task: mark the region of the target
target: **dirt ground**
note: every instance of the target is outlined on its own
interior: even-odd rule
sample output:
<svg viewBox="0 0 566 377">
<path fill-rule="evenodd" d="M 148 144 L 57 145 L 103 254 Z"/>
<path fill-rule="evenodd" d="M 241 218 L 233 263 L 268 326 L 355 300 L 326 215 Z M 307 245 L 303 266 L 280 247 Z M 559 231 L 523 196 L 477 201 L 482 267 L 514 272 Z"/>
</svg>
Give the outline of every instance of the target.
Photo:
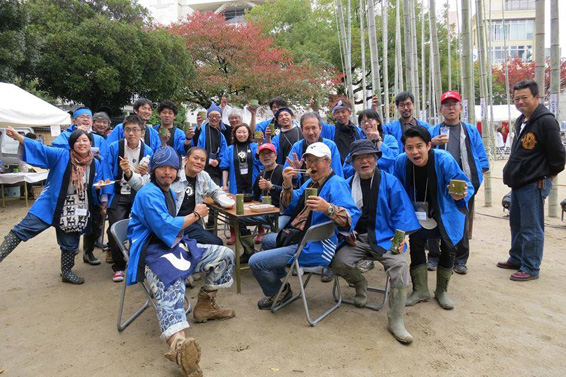
<svg viewBox="0 0 566 377">
<path fill-rule="evenodd" d="M 256 302 L 263 295 L 249 270 L 243 273 L 243 293 L 238 295 L 234 286 L 218 295 L 220 303 L 235 309 L 237 316 L 229 321 L 194 324 L 190 315 L 190 335 L 198 339 L 202 348 L 202 366 L 206 376 L 371 376 L 381 375 L 424 376 L 565 376 L 566 369 L 566 298 L 564 294 L 566 225 L 558 219 L 547 218 L 545 251 L 540 280 L 523 283 L 509 281 L 510 271 L 495 268 L 496 261 L 506 259 L 510 242 L 509 222 L 502 216 L 501 197 L 508 191 L 500 179 L 493 179 L 493 207 L 484 207 L 484 189 L 478 194 L 468 275 L 452 277 L 449 290 L 456 307 L 451 311 L 442 310 L 434 300 L 406 309 L 405 324 L 415 340 L 411 346 L 400 345 L 386 330 L 386 310 L 375 312 L 344 305 L 314 328 L 308 327 L 300 300 L 275 314 L 256 309 Z M 159 340 L 159 329 L 155 313 L 151 308 L 121 334 L 116 331 L 116 321 L 121 284 L 113 283 L 110 265 L 90 266 L 77 259 L 76 271 L 87 280 L 81 287 L 61 283 L 59 257 L 54 230 L 51 229 L 22 245 L 0 265 L 0 368 L 5 376 L 181 376 L 177 367 L 162 356 L 168 348 Z M 27 213 L 23 201 L 12 198 L 0 212 L 0 236 L 4 235 Z M 311 284 L 312 310 L 315 314 L 332 303 L 331 286 L 316 279 Z M 134 286 L 128 298 L 127 310 L 133 310 L 143 297 L 142 292 Z M 379 265 L 367 274 L 370 281 L 383 285 L 384 274 Z M 497 161 L 493 167 L 494 176 L 501 177 L 502 161 Z M 195 304 L 198 287 L 187 293 Z M 429 285 L 433 291 L 436 274 L 430 273 Z M 566 197 L 566 190 L 561 186 L 559 193 L 560 200 Z M 96 255 L 102 259 L 102 252 L 96 248 Z"/>
</svg>

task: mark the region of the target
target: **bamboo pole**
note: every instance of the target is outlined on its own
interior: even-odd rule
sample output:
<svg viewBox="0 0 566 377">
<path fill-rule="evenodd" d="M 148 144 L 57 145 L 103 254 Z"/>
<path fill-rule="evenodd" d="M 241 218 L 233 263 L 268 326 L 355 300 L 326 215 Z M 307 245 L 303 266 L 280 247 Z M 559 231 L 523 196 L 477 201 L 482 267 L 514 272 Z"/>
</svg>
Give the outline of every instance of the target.
<svg viewBox="0 0 566 377">
<path fill-rule="evenodd" d="M 382 31 L 383 53 L 383 75 L 384 83 L 383 81 L 384 91 L 384 100 L 385 120 L 381 120 L 389 124 L 390 120 L 390 113 L 389 109 L 390 105 L 389 90 L 389 78 L 388 55 L 388 11 L 387 0 L 382 0 Z"/>
<path fill-rule="evenodd" d="M 346 85 L 346 92 L 353 101 L 352 73 L 351 58 L 351 54 L 349 54 L 350 49 L 348 45 L 347 38 L 342 1 L 343 0 L 337 0 L 338 19 L 341 39 L 341 41 L 345 55 L 345 65 Z"/>
<path fill-rule="evenodd" d="M 375 13 L 374 0 L 368 0 L 368 29 L 370 48 L 371 59 L 372 81 L 372 87 L 374 95 L 376 95 L 378 99 L 378 112 L 382 120 L 383 118 L 382 106 L 381 85 L 379 60 L 375 20 Z"/>
<path fill-rule="evenodd" d="M 461 0 L 462 18 L 462 39 L 463 45 L 462 49 L 463 69 L 463 91 L 465 104 L 466 120 L 470 123 L 474 125 L 476 124 L 475 119 L 475 99 L 473 75 L 473 58 L 471 54 L 472 50 L 471 27 L 469 20 L 471 19 L 470 14 L 470 5 L 469 0 Z"/>
<path fill-rule="evenodd" d="M 447 63 L 448 73 L 448 89 L 453 91 L 452 86 L 452 63 L 451 40 L 451 26 L 449 18 L 450 12 L 450 1 L 446 1 L 447 9 L 446 23 L 448 32 L 447 37 L 447 45 L 448 59 Z"/>
<path fill-rule="evenodd" d="M 545 51 L 544 47 L 545 31 L 545 9 L 544 0 L 536 0 L 535 5 L 535 80 L 539 87 L 540 98 L 538 102 L 543 103 L 546 96 L 545 77 Z"/>
<path fill-rule="evenodd" d="M 365 34 L 364 21 L 365 7 L 364 0 L 359 0 L 360 18 L 360 32 L 361 52 L 362 86 L 362 96 L 363 100 L 362 102 L 364 111 L 367 109 L 367 95 L 366 88 L 367 90 L 366 71 L 365 46 Z"/>
<path fill-rule="evenodd" d="M 434 92 L 434 98 L 440 99 L 442 92 L 441 73 L 440 68 L 439 49 L 437 29 L 436 21 L 436 4 L 435 0 L 429 0 L 430 10 L 429 8 L 429 13 L 431 36 L 430 36 L 432 46 L 433 60 L 432 58 L 433 63 L 432 70 L 433 74 Z"/>
<path fill-rule="evenodd" d="M 430 103 L 427 99 L 427 78 L 426 71 L 427 63 L 426 65 L 425 36 L 425 28 L 426 20 L 423 9 L 421 20 L 422 20 L 421 25 L 421 82 L 423 115 L 422 119 L 428 123 L 430 123 Z M 426 105 L 428 101 L 428 106 Z"/>
<path fill-rule="evenodd" d="M 410 17 L 410 5 L 413 0 L 403 0 L 403 5 L 404 15 L 403 19 L 404 23 L 404 31 L 403 35 L 404 39 L 404 60 L 406 68 L 405 71 L 406 72 L 405 83 L 406 83 L 405 88 L 410 91 L 414 90 L 413 89 L 413 85 L 414 78 L 413 69 L 415 69 L 412 58 L 413 56 L 412 46 L 411 31 L 412 27 Z"/>
<path fill-rule="evenodd" d="M 559 106 L 560 84 L 560 57 L 559 34 L 559 4 L 558 0 L 550 0 L 550 4 L 551 42 L 551 64 L 550 87 L 550 109 L 554 114 L 557 119 L 559 119 Z M 553 182 L 549 198 L 549 217 L 558 217 L 559 208 L 558 205 L 558 175 L 553 180 Z"/>
<path fill-rule="evenodd" d="M 413 57 L 413 73 L 414 77 L 413 84 L 414 86 L 411 91 L 415 97 L 415 113 L 417 118 L 420 117 L 421 103 L 419 92 L 420 92 L 419 83 L 419 72 L 418 68 L 419 62 L 418 56 L 417 41 L 416 14 L 416 7 L 415 5 L 417 0 L 413 1 L 410 1 L 411 15 L 411 34 Z"/>
<path fill-rule="evenodd" d="M 395 72 L 396 82 L 395 95 L 404 90 L 404 82 L 403 78 L 404 74 L 403 68 L 402 51 L 403 45 L 401 41 L 401 23 L 400 18 L 401 0 L 396 0 L 396 21 L 395 50 Z M 395 106 L 395 113 L 397 114 L 397 109 Z"/>
</svg>

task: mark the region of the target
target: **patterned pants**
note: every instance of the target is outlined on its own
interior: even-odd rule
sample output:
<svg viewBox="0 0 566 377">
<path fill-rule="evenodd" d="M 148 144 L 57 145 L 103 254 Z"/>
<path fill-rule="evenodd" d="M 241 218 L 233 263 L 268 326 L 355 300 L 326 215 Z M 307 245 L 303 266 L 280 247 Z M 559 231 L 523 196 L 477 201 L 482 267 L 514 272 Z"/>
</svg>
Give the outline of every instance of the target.
<svg viewBox="0 0 566 377">
<path fill-rule="evenodd" d="M 184 310 L 185 282 L 183 279 L 179 279 L 169 286 L 165 288 L 163 283 L 147 265 L 145 268 L 145 277 L 154 296 L 157 308 L 157 315 L 162 333 L 161 338 L 165 341 L 171 337 L 172 335 L 189 327 Z M 198 247 L 203 248 L 204 252 L 201 259 L 197 264 L 194 272 L 205 272 L 206 276 L 203 288 L 206 290 L 213 290 L 230 287 L 233 283 L 232 272 L 234 265 L 234 254 L 232 250 L 226 247 L 217 245 L 208 245 L 198 244 Z"/>
</svg>

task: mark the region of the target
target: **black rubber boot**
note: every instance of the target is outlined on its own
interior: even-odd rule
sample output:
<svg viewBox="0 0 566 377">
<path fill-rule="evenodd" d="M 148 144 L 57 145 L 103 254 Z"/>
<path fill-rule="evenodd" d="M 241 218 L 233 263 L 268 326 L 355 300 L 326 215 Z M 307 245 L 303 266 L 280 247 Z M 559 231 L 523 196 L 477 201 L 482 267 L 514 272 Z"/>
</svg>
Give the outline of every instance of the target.
<svg viewBox="0 0 566 377">
<path fill-rule="evenodd" d="M 0 247 L 0 263 L 18 246 L 21 241 L 16 235 L 16 234 L 10 231 L 6 237 L 5 235 L 4 241 Z"/>
<path fill-rule="evenodd" d="M 61 252 L 61 273 L 62 281 L 67 283 L 79 285 L 84 283 L 84 278 L 76 275 L 71 270 L 75 263 L 75 252 Z"/>
</svg>

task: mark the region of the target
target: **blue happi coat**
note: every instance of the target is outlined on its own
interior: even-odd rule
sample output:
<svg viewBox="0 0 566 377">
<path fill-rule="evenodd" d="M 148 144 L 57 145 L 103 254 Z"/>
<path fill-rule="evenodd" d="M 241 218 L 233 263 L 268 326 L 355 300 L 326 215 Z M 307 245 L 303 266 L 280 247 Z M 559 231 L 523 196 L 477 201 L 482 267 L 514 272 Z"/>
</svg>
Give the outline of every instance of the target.
<svg viewBox="0 0 566 377">
<path fill-rule="evenodd" d="M 107 157 L 105 161 L 106 167 L 108 174 L 112 177 L 111 180 L 117 180 L 121 178 L 121 169 L 119 165 L 119 153 L 120 143 L 124 143 L 124 139 L 112 143 L 109 145 Z M 115 195 L 115 185 L 106 186 L 103 191 L 104 193 L 109 195 L 108 204 L 108 208 L 111 208 L 111 204 L 113 199 Z M 153 150 L 149 146 L 144 143 L 144 155 L 140 157 L 140 162 L 143 157 L 148 156 L 151 158 L 153 155 Z"/>
<path fill-rule="evenodd" d="M 402 230 L 408 234 L 420 229 L 420 225 L 417 219 L 410 199 L 400 181 L 393 175 L 383 171 L 380 171 L 381 178 L 378 193 L 376 210 L 375 214 L 370 214 L 370 216 L 375 216 L 375 228 L 374 232 L 377 245 L 386 251 L 390 249 L 392 245 L 392 239 L 397 229 Z M 346 180 L 351 191 L 353 176 Z M 407 244 L 405 244 L 404 252 L 407 248 Z"/>
<path fill-rule="evenodd" d="M 128 238 L 130 241 L 130 258 L 127 267 L 127 285 L 132 285 L 144 279 L 144 273 L 145 259 L 141 256 L 152 233 L 171 248 L 174 246 L 177 235 L 181 232 L 184 221 L 184 216 L 173 217 L 169 214 L 164 193 L 156 184 L 149 182 L 137 193 L 133 204 L 128 227 Z M 173 199 L 177 198 L 172 190 Z"/>
<path fill-rule="evenodd" d="M 402 127 L 400 122 L 398 119 L 384 125 L 383 128 L 383 133 L 391 135 L 396 139 L 398 143 L 399 149 L 402 153 L 404 150 L 404 146 L 401 139 L 403 135 L 402 134 Z M 427 123 L 416 118 L 417 125 L 425 128 L 428 130 L 431 126 Z"/>
<path fill-rule="evenodd" d="M 342 167 L 339 150 L 334 142 L 330 140 L 322 138 L 322 142 L 330 148 L 331 154 L 331 167 L 337 176 L 343 177 L 343 172 Z M 293 153 L 296 153 L 297 157 L 299 160 L 302 158 L 304 142 L 305 143 L 307 139 L 303 139 L 296 142 L 291 149 L 288 155 L 289 160 L 293 160 Z M 284 168 L 288 167 L 289 163 L 285 160 Z"/>
<path fill-rule="evenodd" d="M 73 131 L 77 130 L 77 126 L 74 124 L 69 126 L 66 131 L 62 132 L 52 143 L 51 147 L 62 148 L 60 149 L 70 150 L 69 139 Z M 108 144 L 106 140 L 101 136 L 92 132 L 90 133 L 93 138 L 94 144 L 93 146 L 99 148 L 100 158 L 102 162 L 107 154 L 107 148 Z"/>
<path fill-rule="evenodd" d="M 335 141 L 336 127 L 335 125 L 323 122 L 323 124 L 321 134 L 322 137 L 330 140 Z M 355 128 L 359 139 L 363 138 L 362 135 L 363 131 L 362 130 L 359 126 L 354 125 Z"/>
<path fill-rule="evenodd" d="M 209 126 L 207 122 L 201 126 L 201 131 L 198 138 L 197 146 L 202 148 L 208 151 L 207 146 L 207 129 Z M 228 147 L 225 136 L 220 131 L 220 139 L 221 137 L 220 146 L 220 150 L 218 155 L 216 159 L 221 162 L 225 159 L 227 155 L 227 151 Z"/>
<path fill-rule="evenodd" d="M 475 171 L 470 179 L 476 189 L 477 190 L 483 181 L 483 169 L 489 170 L 489 163 L 480 133 L 479 132 L 476 127 L 468 123 L 462 122 L 466 130 L 466 144 L 469 152 L 471 151 L 473 156 Z M 432 138 L 440 135 L 440 129 L 443 124 L 437 124 L 429 129 Z M 440 145 L 435 148 L 441 149 Z M 463 128 L 461 132 L 464 132 Z"/>
<path fill-rule="evenodd" d="M 174 135 L 170 135 L 173 139 L 173 147 L 177 153 L 181 156 L 186 156 L 185 147 L 186 134 L 180 129 L 175 126 L 175 130 Z M 159 133 L 160 125 L 155 125 L 154 128 L 157 133 Z"/>
<path fill-rule="evenodd" d="M 19 152 L 22 156 L 22 160 L 31 165 L 50 170 L 49 171 L 45 186 L 39 197 L 28 211 L 50 225 L 59 226 L 59 219 L 64 201 L 67 195 L 68 186 L 70 182 L 71 172 L 70 151 L 60 148 L 56 148 L 45 146 L 37 141 L 26 138 L 24 140 L 24 146 L 20 145 Z M 105 176 L 101 162 L 94 158 L 91 167 L 95 167 L 94 180 L 88 183 L 89 197 L 89 205 L 91 212 L 93 204 L 100 205 L 99 197 L 100 193 L 92 186 L 92 184 L 110 177 Z"/>
<path fill-rule="evenodd" d="M 397 141 L 392 135 L 384 135 L 383 137 L 382 144 L 380 150 L 382 153 L 381 157 L 377 160 L 377 165 L 380 169 L 389 173 L 393 175 L 395 161 L 400 152 Z M 346 162 L 350 155 L 348 155 L 345 160 L 343 167 L 344 178 L 348 178 L 354 175 L 354 168 L 350 163 Z M 365 139 L 367 138 L 364 132 L 362 130 L 362 138 Z"/>
<path fill-rule="evenodd" d="M 280 147 L 280 142 L 281 134 L 277 135 L 271 139 L 271 143 L 275 146 L 277 153 L 277 163 L 281 165 L 282 165 L 286 162 L 287 155 L 283 155 L 283 152 Z M 304 138 L 299 127 L 295 126 L 299 131 L 299 140 L 303 139 Z M 293 129 L 292 130 L 287 132 L 295 132 Z"/>
<path fill-rule="evenodd" d="M 227 147 L 227 153 L 221 161 L 219 165 L 220 169 L 229 171 L 229 187 L 230 193 L 234 194 L 238 194 L 237 183 L 236 169 L 239 169 L 239 166 L 235 166 L 233 153 L 234 155 L 235 143 Z M 249 143 L 249 150 L 251 151 L 252 161 L 252 171 L 247 173 L 252 175 L 251 185 L 250 188 L 250 192 L 252 192 L 253 185 L 262 166 L 258 158 L 257 151 L 258 146 L 256 142 Z"/>
<path fill-rule="evenodd" d="M 149 144 L 145 144 L 150 146 L 153 151 L 157 150 L 161 145 L 161 141 L 158 132 L 150 125 L 146 123 L 145 133 L 149 135 Z M 123 123 L 119 123 L 121 124 L 116 125 L 112 131 L 107 137 L 107 142 L 108 146 L 114 142 L 125 138 L 123 127 Z M 145 141 L 145 136 L 142 140 Z"/>
<path fill-rule="evenodd" d="M 307 243 L 303 249 L 299 258 L 300 265 L 305 267 L 312 266 L 326 266 L 330 264 L 335 253 L 338 243 L 337 235 L 340 233 L 344 235 L 350 234 L 354 228 L 353 225 L 346 229 L 337 228 L 335 235 L 329 240 Z M 323 186 L 318 195 L 329 203 L 345 208 L 351 216 L 352 225 L 356 223 L 361 213 L 353 200 L 349 190 L 349 186 L 343 178 L 333 174 Z M 304 195 L 305 188 L 311 184 L 312 180 L 308 179 L 301 187 L 293 191 L 293 197 L 290 203 L 285 209 L 283 215 L 292 215 L 296 208 L 301 205 L 304 200 Z M 306 229 L 312 226 L 331 221 L 323 212 L 317 211 L 313 211 L 311 222 L 305 225 Z M 292 257 L 289 263 L 293 261 Z"/>
<path fill-rule="evenodd" d="M 442 150 L 435 149 L 431 149 L 434 156 L 434 166 L 437 179 L 437 194 L 436 198 L 440 212 L 440 218 L 442 222 L 439 226 L 442 235 L 443 231 L 440 227 L 445 228 L 449 241 L 455 246 L 462 239 L 464 232 L 464 228 L 468 202 L 474 193 L 474 189 L 471 183 L 450 153 Z M 412 202 L 413 200 L 413 187 L 409 186 L 407 174 L 407 166 L 410 162 L 405 152 L 397 158 L 395 165 L 395 175 L 401 182 L 405 188 Z M 451 179 L 466 181 L 468 187 L 467 196 L 463 199 L 456 202 L 448 192 L 448 186 Z"/>
</svg>

